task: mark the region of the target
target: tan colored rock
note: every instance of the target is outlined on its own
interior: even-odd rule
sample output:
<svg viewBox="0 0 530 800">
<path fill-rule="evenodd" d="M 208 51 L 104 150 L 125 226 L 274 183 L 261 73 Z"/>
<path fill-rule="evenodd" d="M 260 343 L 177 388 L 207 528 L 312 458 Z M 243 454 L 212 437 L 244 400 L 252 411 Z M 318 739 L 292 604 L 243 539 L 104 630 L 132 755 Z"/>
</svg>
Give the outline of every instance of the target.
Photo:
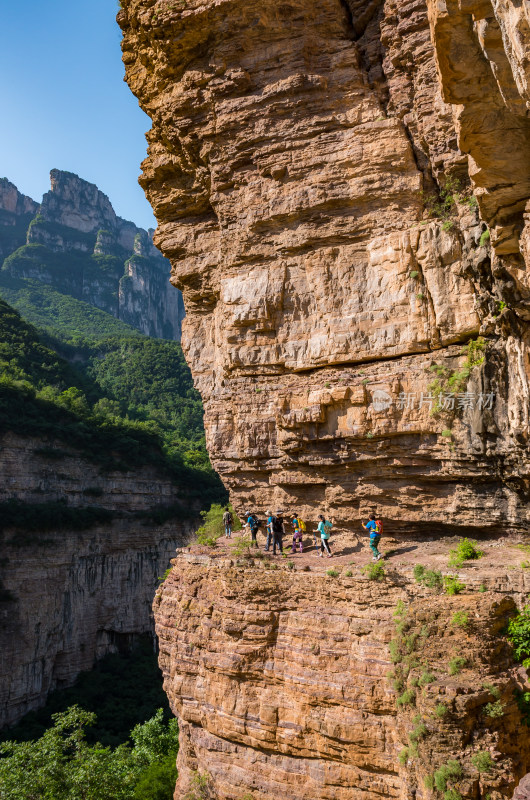
<svg viewBox="0 0 530 800">
<path fill-rule="evenodd" d="M 464 769 L 458 787 L 463 797 L 474 797 L 479 784 L 494 791 L 497 798 L 510 797 L 529 764 L 530 730 L 520 725 L 519 709 L 510 697 L 516 682 L 500 632 L 514 601 L 499 593 L 450 598 L 419 589 L 401 569 L 381 584 L 361 578 L 356 566 L 353 577 L 331 577 L 320 573 L 265 569 L 260 561 L 243 566 L 201 555 L 180 555 L 154 603 L 165 689 L 180 725 L 179 778 L 174 798 L 184 797 L 194 772 L 209 775 L 213 797 L 223 800 L 252 796 L 255 800 L 268 800 L 281 794 L 287 800 L 336 800 L 384 797 L 429 797 L 422 780 L 450 758 L 457 758 Z M 388 642 L 396 636 L 394 612 L 399 599 L 405 603 L 410 624 L 404 633 L 415 638 L 412 679 L 428 671 L 432 681 L 416 692 L 415 706 L 399 708 L 388 674 L 392 669 Z M 482 686 L 483 681 L 498 686 L 505 710 L 502 724 L 484 721 L 483 708 L 493 697 Z M 415 757 L 401 767 L 397 756 L 407 744 L 417 714 L 427 727 Z M 480 780 L 470 761 L 474 752 L 487 749 L 494 753 L 495 770 Z M 453 678 L 448 673 L 449 658 L 464 652 L 468 666 Z M 456 610 L 467 612 L 471 624 L 465 631 L 450 624 Z M 447 706 L 447 717 L 437 717 L 433 711 L 438 703 Z"/>
<path fill-rule="evenodd" d="M 529 194 L 524 167 L 514 157 L 527 123 L 520 116 L 523 105 L 501 57 L 503 36 L 494 38 L 494 23 L 467 24 L 480 10 L 441 4 L 429 10 L 423 2 L 348 5 L 349 14 L 338 0 L 295 0 L 286 7 L 271 3 L 188 2 L 182 8 L 165 1 L 126 0 L 118 17 L 124 31 L 123 50 L 129 84 L 154 122 L 142 181 L 159 221 L 156 242 L 173 263 L 174 281 L 184 292 L 187 309 L 183 345 L 205 403 L 207 440 L 213 462 L 231 490 L 235 505 L 295 504 L 308 517 L 324 507 L 346 525 L 377 502 L 395 528 L 421 523 L 429 508 L 429 528 L 493 527 L 499 530 L 526 520 L 528 481 L 526 409 L 529 364 L 524 325 L 513 313 L 498 315 L 501 300 L 523 316 L 526 275 L 519 251 L 523 209 Z M 476 408 L 453 419 L 431 416 L 425 403 L 411 418 L 394 405 L 400 394 L 428 395 L 432 377 L 425 371 L 434 363 L 465 368 L 454 344 L 476 337 L 480 331 L 490 336 L 485 364 L 460 391 L 496 395 L 491 414 Z M 466 183 L 466 153 L 470 154 L 471 173 L 484 220 L 490 225 L 497 256 L 478 243 L 485 228 L 472 204 L 457 192 L 451 220 L 428 220 L 425 209 L 449 171 Z M 362 381 L 378 381 L 394 400 L 391 414 L 374 414 L 369 391 L 360 394 Z M 401 487 L 409 482 L 417 486 L 417 505 L 402 501 Z M 493 138 L 508 141 L 508 157 L 489 138 L 490 118 L 497 120 Z M 347 387 L 351 395 L 329 403 L 318 399 L 325 388 L 334 396 Z M 516 181 L 496 178 L 511 169 Z M 501 512 L 491 517 L 488 497 Z M 453 430 L 453 445 L 440 433 Z"/>
</svg>

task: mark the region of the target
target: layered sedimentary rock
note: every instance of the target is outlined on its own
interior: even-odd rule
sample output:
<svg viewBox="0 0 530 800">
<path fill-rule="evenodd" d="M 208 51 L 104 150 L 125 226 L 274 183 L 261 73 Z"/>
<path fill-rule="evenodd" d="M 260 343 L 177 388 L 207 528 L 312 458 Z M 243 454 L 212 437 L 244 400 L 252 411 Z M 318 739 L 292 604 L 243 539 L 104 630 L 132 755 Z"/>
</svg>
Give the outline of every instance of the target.
<svg viewBox="0 0 530 800">
<path fill-rule="evenodd" d="M 20 193 L 15 185 L 6 178 L 1 178 L 0 183 L 0 259 L 3 259 L 12 252 L 25 244 L 29 223 L 38 211 L 38 204 L 30 198 Z"/>
<path fill-rule="evenodd" d="M 0 186 L 0 256 L 4 262 L 2 271 L 16 280 L 32 279 L 104 310 L 150 336 L 179 340 L 184 312 L 181 293 L 168 285 L 169 265 L 152 243 L 152 234 L 117 216 L 108 198 L 94 185 L 71 173 L 52 169 L 50 190 L 39 204 L 22 195 L 6 179 Z"/>
<path fill-rule="evenodd" d="M 141 182 L 160 222 L 154 240 L 172 263 L 174 284 L 183 290 L 187 313 L 183 345 L 206 407 L 205 421 L 210 455 L 241 511 L 243 505 L 295 507 L 308 518 L 322 508 L 346 528 L 376 505 L 391 527 L 443 531 L 522 528 L 528 524 L 528 304 L 527 281 L 528 246 L 527 47 L 526 12 L 508 3 L 362 2 L 331 0 L 277 2 L 124 0 L 120 13 L 127 80 L 153 122 Z M 479 354 L 461 347 L 481 335 L 486 341 Z"/>
<path fill-rule="evenodd" d="M 20 530 L 5 526 L 5 520 L 0 518 L 0 675 L 0 728 L 16 721 L 27 712 L 43 705 L 50 690 L 71 685 L 80 671 L 91 669 L 96 659 L 119 648 L 128 648 L 138 636 L 154 634 L 151 606 L 154 590 L 176 548 L 187 540 L 198 513 L 184 491 L 167 476 L 148 466 L 141 470 L 104 473 L 74 450 L 50 447 L 49 443 L 9 434 L 3 437 L 0 453 L 1 492 L 0 503 L 15 499 L 20 503 Z M 45 530 L 40 530 L 35 511 L 29 521 L 24 517 L 38 504 L 47 504 L 63 502 L 71 512 L 80 511 L 79 521 L 73 513 L 72 524 L 50 524 L 49 517 Z M 80 516 L 87 507 L 98 508 L 100 520 L 90 524 Z M 156 522 L 156 512 L 174 506 L 170 522 Z"/>
<path fill-rule="evenodd" d="M 514 693 L 525 683 L 513 663 L 503 634 L 508 618 L 530 589 L 525 574 L 500 572 L 483 581 L 484 592 L 455 597 L 439 596 L 412 583 L 410 570 L 396 569 L 381 583 L 364 580 L 357 570 L 331 575 L 263 568 L 269 564 L 244 562 L 193 554 L 180 554 L 154 605 L 164 686 L 180 725 L 179 778 L 174 798 L 184 797 L 197 773 L 208 778 L 211 796 L 219 800 L 268 800 L 280 796 L 290 800 L 359 800 L 363 798 L 425 798 L 435 796 L 425 780 L 450 760 L 458 760 L 461 772 L 446 788 L 457 788 L 459 798 L 511 798 L 515 787 L 530 767 L 530 729 L 523 724 Z M 481 774 L 472 762 L 477 753 L 489 753 L 492 767 Z M 461 628 L 454 624 L 456 611 L 469 621 Z M 461 658 L 459 670 L 450 671 L 450 660 Z M 497 703 L 502 715 L 493 716 L 489 705 Z M 407 703 L 395 700 L 409 691 Z"/>
</svg>

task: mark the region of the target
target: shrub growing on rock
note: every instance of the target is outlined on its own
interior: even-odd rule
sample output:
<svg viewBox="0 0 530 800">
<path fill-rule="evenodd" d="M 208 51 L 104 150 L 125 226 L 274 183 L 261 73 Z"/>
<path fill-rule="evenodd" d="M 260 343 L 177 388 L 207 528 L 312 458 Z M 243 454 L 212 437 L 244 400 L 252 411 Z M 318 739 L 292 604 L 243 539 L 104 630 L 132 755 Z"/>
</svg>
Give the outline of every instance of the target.
<svg viewBox="0 0 530 800">
<path fill-rule="evenodd" d="M 413 575 L 416 582 L 428 588 L 437 589 L 441 589 L 443 585 L 443 579 L 440 571 L 427 569 L 422 565 L 419 564 L 414 566 Z"/>
<path fill-rule="evenodd" d="M 460 593 L 466 588 L 464 584 L 458 580 L 458 576 L 452 575 L 447 575 L 443 577 L 443 581 L 445 589 L 446 594 L 451 595 L 455 595 Z"/>
<path fill-rule="evenodd" d="M 490 753 L 486 751 L 481 751 L 471 756 L 471 761 L 473 765 L 479 773 L 490 772 L 494 765 L 494 761 Z"/>
<path fill-rule="evenodd" d="M 494 703 L 487 703 L 484 707 L 484 714 L 485 716 L 493 719 L 497 718 L 501 718 L 504 714 L 504 707 L 503 703 L 499 699 Z"/>
<path fill-rule="evenodd" d="M 377 562 L 371 563 L 364 566 L 360 571 L 367 576 L 369 580 L 382 581 L 385 577 L 385 571 L 384 564 L 379 561 Z"/>
<path fill-rule="evenodd" d="M 465 561 L 476 560 L 482 557 L 484 553 L 477 546 L 477 542 L 466 538 L 461 539 L 456 548 L 451 549 L 450 552 L 449 567 L 460 567 Z"/>
<path fill-rule="evenodd" d="M 460 656 L 456 656 L 450 660 L 449 665 L 449 674 L 452 676 L 459 674 L 466 664 L 468 660 L 464 657 Z"/>
<path fill-rule="evenodd" d="M 415 703 L 416 696 L 415 692 L 411 689 L 407 689 L 402 695 L 397 698 L 396 702 L 398 706 L 402 706 L 411 705 Z"/>
<path fill-rule="evenodd" d="M 510 620 L 508 627 L 508 637 L 512 644 L 514 649 L 514 655 L 517 660 L 522 662 L 525 669 L 530 669 L 530 605 L 525 607 L 521 613 L 514 619 Z"/>
<path fill-rule="evenodd" d="M 437 790 L 441 792 L 446 792 L 448 789 L 448 782 L 454 782 L 462 776 L 462 769 L 460 763 L 455 760 L 449 760 L 446 764 L 442 765 L 434 774 L 434 783 Z"/>
<path fill-rule="evenodd" d="M 457 611 L 453 616 L 450 624 L 454 627 L 467 628 L 469 624 L 469 616 L 467 612 L 463 611 Z"/>
</svg>

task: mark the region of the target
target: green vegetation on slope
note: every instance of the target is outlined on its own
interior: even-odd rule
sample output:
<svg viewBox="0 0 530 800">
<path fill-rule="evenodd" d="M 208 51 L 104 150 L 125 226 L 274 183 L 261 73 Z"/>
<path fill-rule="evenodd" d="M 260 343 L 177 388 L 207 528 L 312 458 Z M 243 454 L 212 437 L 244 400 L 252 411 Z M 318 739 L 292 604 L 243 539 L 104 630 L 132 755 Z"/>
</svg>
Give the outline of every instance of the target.
<svg viewBox="0 0 530 800">
<path fill-rule="evenodd" d="M 48 347 L 39 339 L 38 332 L 5 303 L 0 300 L 0 433 L 10 430 L 23 436 L 31 436 L 62 443 L 78 449 L 87 458 L 107 469 L 131 469 L 150 463 L 167 472 L 194 492 L 209 500 L 222 499 L 225 494 L 219 479 L 211 469 L 204 445 L 201 404 L 178 343 L 147 339 L 139 335 L 99 340 L 94 338 L 72 341 L 48 340 L 55 348 Z M 71 359 L 71 364 L 58 354 L 59 347 Z"/>
<path fill-rule="evenodd" d="M 38 279 L 24 279 L 13 277 L 7 272 L 0 271 L 0 294 L 4 300 L 17 310 L 25 320 L 52 335 L 65 337 L 73 343 L 89 338 L 101 339 L 108 337 L 143 337 L 140 332 L 104 311 L 86 302 L 62 293 L 44 284 Z"/>
</svg>

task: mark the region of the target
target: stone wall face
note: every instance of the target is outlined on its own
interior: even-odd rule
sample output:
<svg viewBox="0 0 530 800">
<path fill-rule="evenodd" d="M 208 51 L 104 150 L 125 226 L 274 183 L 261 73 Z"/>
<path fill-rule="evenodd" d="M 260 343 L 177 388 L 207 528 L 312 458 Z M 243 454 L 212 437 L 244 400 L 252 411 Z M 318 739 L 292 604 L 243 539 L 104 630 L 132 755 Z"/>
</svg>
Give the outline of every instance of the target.
<svg viewBox="0 0 530 800">
<path fill-rule="evenodd" d="M 346 2 L 190 0 L 184 5 L 162 0 L 124 0 L 118 19 L 124 31 L 123 49 L 127 80 L 153 122 L 141 181 L 159 221 L 155 241 L 172 263 L 174 284 L 182 289 L 187 311 L 182 343 L 206 408 L 205 424 L 210 455 L 238 507 L 288 506 L 311 518 L 322 508 L 345 527 L 376 505 L 393 528 L 421 529 L 423 523 L 438 532 L 524 527 L 528 521 L 528 376 L 527 231 L 528 167 L 525 53 L 528 44 L 525 12 L 507 3 Z M 454 373 L 470 366 L 460 347 L 480 334 L 486 337 L 485 359 L 457 387 L 456 413 L 432 415 L 433 367 Z"/>
<path fill-rule="evenodd" d="M 450 759 L 458 759 L 463 768 L 458 787 L 461 797 L 475 798 L 488 793 L 497 800 L 512 797 L 514 788 L 530 766 L 530 731 L 521 721 L 513 693 L 519 682 L 501 633 L 514 608 L 528 593 L 528 579 L 512 572 L 487 582 L 488 593 L 449 598 L 418 588 L 402 570 L 380 584 L 358 576 L 334 578 L 314 573 L 265 570 L 261 564 L 238 566 L 231 560 L 184 554 L 175 559 L 173 569 L 154 602 L 164 686 L 180 725 L 179 778 L 174 798 L 182 798 L 189 789 L 195 772 L 209 775 L 212 796 L 219 800 L 284 798 L 290 800 L 368 800 L 374 798 L 424 798 L 436 796 L 428 791 L 423 780 Z M 396 637 L 396 609 L 401 601 L 411 626 L 404 629 L 414 645 L 417 675 L 428 673 L 430 682 L 420 684 L 413 707 L 396 707 L 389 642 Z M 400 763 L 399 754 L 409 746 L 416 716 L 426 725 L 418 753 Z M 495 756 L 495 774 L 481 775 L 472 767 L 472 754 L 486 750 Z M 486 685 L 493 686 L 505 709 L 502 721 L 485 720 L 484 705 L 492 700 Z M 457 652 L 465 655 L 467 668 L 455 676 L 448 675 L 448 659 Z M 450 622 L 457 609 L 471 620 L 468 631 L 457 630 Z M 436 716 L 437 705 L 447 710 Z"/>
<path fill-rule="evenodd" d="M 110 652 L 129 648 L 139 636 L 155 634 L 151 606 L 158 578 L 163 575 L 177 546 L 181 546 L 195 529 L 194 504 L 177 485 L 151 467 L 136 471 L 101 474 L 99 469 L 72 450 L 59 449 L 56 459 L 48 443 L 8 434 L 1 439 L 0 466 L 3 482 L 0 503 L 13 499 L 28 504 L 64 502 L 71 509 L 95 506 L 113 514 L 107 523 L 79 530 L 62 527 L 34 533 L 7 528 L 0 519 L 0 728 L 18 721 L 24 714 L 43 705 L 50 691 L 71 685 L 81 671 L 92 669 L 95 660 Z M 181 503 L 183 514 L 164 524 L 154 523 L 147 512 Z"/>
</svg>

